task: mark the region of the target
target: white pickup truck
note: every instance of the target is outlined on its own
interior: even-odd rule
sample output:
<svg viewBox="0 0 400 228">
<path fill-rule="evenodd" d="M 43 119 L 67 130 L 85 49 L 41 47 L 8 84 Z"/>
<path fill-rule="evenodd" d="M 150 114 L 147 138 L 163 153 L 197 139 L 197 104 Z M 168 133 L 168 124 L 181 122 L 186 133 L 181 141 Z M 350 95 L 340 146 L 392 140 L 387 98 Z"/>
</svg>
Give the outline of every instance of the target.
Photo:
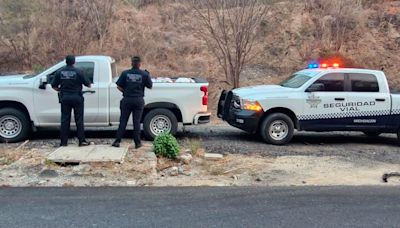
<svg viewBox="0 0 400 228">
<path fill-rule="evenodd" d="M 353 69 L 339 68 L 337 64 L 330 66 L 326 64 L 321 68 L 315 64 L 311 64 L 309 69 L 299 71 L 278 85 L 265 85 L 235 89 L 228 92 L 224 91 L 221 95 L 218 107 L 218 116 L 231 125 L 251 133 L 259 133 L 266 142 L 277 145 L 283 145 L 291 141 L 295 129 L 302 131 L 314 131 L 318 132 L 331 131 L 362 131 L 368 136 L 377 136 L 382 133 L 397 133 L 399 138 L 400 116 L 400 94 L 391 93 L 384 73 L 380 71 L 361 69 Z"/>
<path fill-rule="evenodd" d="M 60 106 L 57 94 L 51 87 L 50 83 L 56 71 L 66 65 L 63 61 L 37 75 L 24 75 L 4 76 L 0 77 L 0 142 L 16 142 L 26 139 L 30 133 L 45 128 L 60 126 Z M 154 79 L 154 85 L 152 90 L 147 90 L 145 100 L 146 104 L 143 116 L 143 128 L 145 136 L 150 139 L 163 132 L 176 133 L 179 123 L 186 125 L 209 123 L 211 114 L 208 110 L 208 82 L 204 80 L 195 78 L 183 78 L 171 79 Z M 122 95 L 117 89 L 115 83 L 118 78 L 115 62 L 110 56 L 82 56 L 76 58 L 76 67 L 82 70 L 92 83 L 92 89 L 84 88 L 85 106 L 85 127 L 107 127 L 118 126 L 120 113 L 119 105 Z"/>
</svg>

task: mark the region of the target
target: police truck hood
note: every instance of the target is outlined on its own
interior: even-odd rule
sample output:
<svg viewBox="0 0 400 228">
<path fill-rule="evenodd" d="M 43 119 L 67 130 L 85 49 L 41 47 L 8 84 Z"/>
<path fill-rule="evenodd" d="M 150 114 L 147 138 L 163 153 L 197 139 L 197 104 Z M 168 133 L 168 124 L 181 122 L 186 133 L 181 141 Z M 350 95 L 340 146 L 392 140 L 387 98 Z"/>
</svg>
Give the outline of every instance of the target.
<svg viewBox="0 0 400 228">
<path fill-rule="evenodd" d="M 267 94 L 276 95 L 281 95 L 288 92 L 292 92 L 293 90 L 294 89 L 290 88 L 283 87 L 279 85 L 258 85 L 260 86 L 255 86 L 239 88 L 233 90 L 233 93 L 242 98 L 253 97 L 263 94 L 263 95 Z"/>
<path fill-rule="evenodd" d="M 8 75 L 0 76 L 0 81 L 7 81 L 19 79 L 24 79 L 22 78 L 28 74 L 19 74 L 17 75 Z"/>
<path fill-rule="evenodd" d="M 0 76 L 0 85 L 5 86 L 17 84 L 25 84 L 29 82 L 23 78 L 28 75 L 24 74 L 20 74 L 22 75 L 12 75 Z"/>
</svg>

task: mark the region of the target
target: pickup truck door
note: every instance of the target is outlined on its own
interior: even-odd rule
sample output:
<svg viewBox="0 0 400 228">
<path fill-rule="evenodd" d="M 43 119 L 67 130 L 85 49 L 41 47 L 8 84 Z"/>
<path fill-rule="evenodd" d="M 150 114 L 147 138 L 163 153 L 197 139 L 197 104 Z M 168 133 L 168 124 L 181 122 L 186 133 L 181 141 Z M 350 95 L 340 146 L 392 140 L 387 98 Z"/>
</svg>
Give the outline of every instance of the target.
<svg viewBox="0 0 400 228">
<path fill-rule="evenodd" d="M 46 89 L 44 90 L 38 88 L 34 88 L 34 93 L 35 113 L 37 116 L 39 126 L 56 126 L 60 125 L 61 112 L 57 92 L 52 89 L 50 84 L 54 76 L 54 73 L 58 70 L 56 70 L 48 75 L 48 80 L 49 84 L 46 85 Z M 93 83 L 91 88 L 83 87 L 85 101 L 84 105 L 85 105 L 84 115 L 85 125 L 95 125 L 99 110 L 99 103 L 98 82 L 99 78 L 97 75 L 99 74 L 98 67 L 96 63 L 92 61 L 78 61 L 75 65 L 78 69 L 82 70 L 85 76 Z M 74 121 L 71 122 L 74 124 Z"/>
<path fill-rule="evenodd" d="M 301 129 L 306 130 L 324 131 L 331 130 L 343 130 L 348 125 L 349 121 L 346 117 L 347 111 L 342 108 L 344 103 L 346 102 L 345 83 L 345 75 L 341 73 L 330 73 L 325 75 L 324 75 L 317 80 L 305 91 L 306 95 L 303 101 L 303 113 L 298 118 Z"/>
<path fill-rule="evenodd" d="M 384 129 L 390 113 L 391 105 L 391 99 L 389 91 L 383 91 L 381 90 L 376 76 L 372 74 L 350 73 L 346 75 L 346 82 L 348 90 L 346 98 L 347 108 L 353 108 L 354 113 L 351 124 L 353 130 L 369 131 L 367 130 L 375 131 L 379 131 L 380 128 Z"/>
</svg>

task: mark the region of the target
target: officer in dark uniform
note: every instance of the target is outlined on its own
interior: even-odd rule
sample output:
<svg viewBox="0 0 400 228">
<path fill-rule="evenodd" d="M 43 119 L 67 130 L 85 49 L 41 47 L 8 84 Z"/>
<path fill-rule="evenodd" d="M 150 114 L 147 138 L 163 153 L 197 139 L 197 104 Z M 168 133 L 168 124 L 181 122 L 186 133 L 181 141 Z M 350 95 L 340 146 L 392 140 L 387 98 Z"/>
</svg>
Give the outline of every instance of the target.
<svg viewBox="0 0 400 228">
<path fill-rule="evenodd" d="M 81 71 L 74 67 L 75 61 L 75 57 L 71 55 L 66 57 L 66 63 L 67 65 L 56 72 L 52 85 L 53 89 L 59 92 L 61 105 L 61 146 L 67 146 L 70 127 L 71 117 L 71 112 L 73 108 L 74 114 L 77 130 L 77 136 L 79 140 L 79 146 L 87 146 L 90 144 L 85 140 L 84 127 L 84 99 L 82 91 L 82 85 L 90 88 L 91 84 L 89 80 L 85 77 Z"/>
<path fill-rule="evenodd" d="M 119 89 L 123 94 L 123 98 L 120 103 L 121 116 L 120 117 L 120 123 L 115 142 L 111 145 L 114 147 L 119 147 L 122 138 L 125 132 L 128 121 L 131 113 L 133 113 L 134 136 L 133 137 L 135 144 L 136 149 L 141 147 L 140 130 L 140 124 L 144 107 L 144 92 L 146 87 L 151 89 L 153 84 L 150 75 L 148 71 L 143 71 L 140 69 L 141 63 L 140 57 L 136 56 L 132 58 L 132 69 L 124 71 L 116 83 Z"/>
</svg>

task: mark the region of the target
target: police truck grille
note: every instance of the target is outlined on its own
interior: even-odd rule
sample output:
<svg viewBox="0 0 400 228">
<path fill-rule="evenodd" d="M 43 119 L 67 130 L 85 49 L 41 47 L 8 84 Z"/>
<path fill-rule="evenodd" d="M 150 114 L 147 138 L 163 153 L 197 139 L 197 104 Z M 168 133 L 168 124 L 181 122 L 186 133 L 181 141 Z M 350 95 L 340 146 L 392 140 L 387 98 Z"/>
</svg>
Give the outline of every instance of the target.
<svg viewBox="0 0 400 228">
<path fill-rule="evenodd" d="M 231 109 L 241 109 L 240 104 L 240 98 L 238 96 L 234 95 L 233 96 L 231 104 Z M 235 106 L 235 103 L 239 105 L 239 107 Z"/>
</svg>

